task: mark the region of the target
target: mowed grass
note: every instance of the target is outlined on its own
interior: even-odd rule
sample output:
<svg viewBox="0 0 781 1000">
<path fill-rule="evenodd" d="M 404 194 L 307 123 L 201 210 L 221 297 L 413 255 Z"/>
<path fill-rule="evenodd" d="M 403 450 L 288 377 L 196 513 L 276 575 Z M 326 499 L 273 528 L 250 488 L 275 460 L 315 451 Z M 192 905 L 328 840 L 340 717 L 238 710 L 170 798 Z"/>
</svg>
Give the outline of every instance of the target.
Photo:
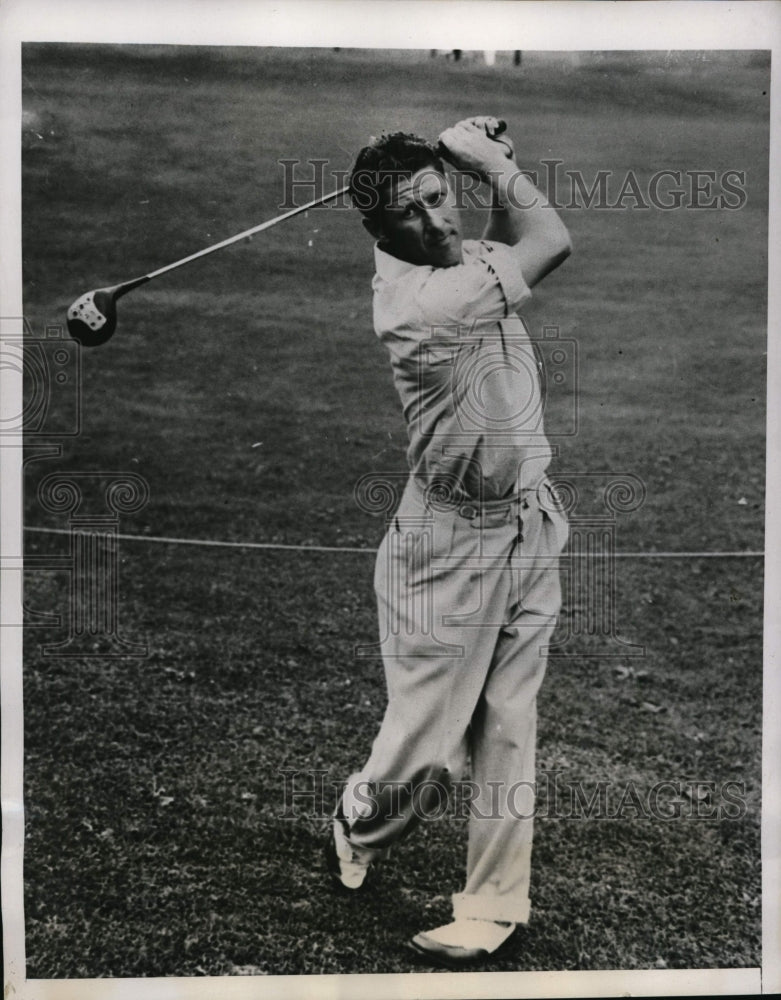
<svg viewBox="0 0 781 1000">
<path fill-rule="evenodd" d="M 556 159 L 591 183 L 598 170 L 613 170 L 612 192 L 631 169 L 644 185 L 657 170 L 745 170 L 746 205 L 739 210 L 564 210 L 576 249 L 571 259 L 539 287 L 525 316 L 535 336 L 551 325 L 578 347 L 579 377 L 552 394 L 548 426 L 565 431 L 574 405 L 578 434 L 554 435 L 556 473 L 633 473 L 646 485 L 644 506 L 617 519 L 620 550 L 733 551 L 763 548 L 768 68 L 758 58 L 653 60 L 568 68 L 529 59 L 521 68 L 430 61 L 426 54 L 29 45 L 24 58 L 24 101 L 43 125 L 23 143 L 25 312 L 36 331 L 63 320 L 65 307 L 82 291 L 144 273 L 278 213 L 284 197 L 280 159 L 322 158 L 342 170 L 369 135 L 399 127 L 433 136 L 458 117 L 489 110 L 506 117 L 524 166 Z M 376 640 L 371 554 L 217 550 L 127 541 L 120 545 L 120 629 L 149 647 L 146 658 L 59 660 L 40 651 L 64 631 L 30 629 L 25 652 L 26 911 L 30 977 L 414 971 L 400 944 L 411 931 L 446 919 L 464 869 L 465 823 L 454 815 L 423 825 L 396 850 L 373 899 L 350 902 L 329 892 L 319 858 L 332 787 L 363 762 L 383 712 L 381 663 L 355 657 L 354 646 Z M 352 211 L 323 208 L 166 277 L 120 300 L 117 336 L 99 350 L 83 352 L 82 433 L 64 441 L 61 457 L 30 462 L 26 496 L 27 524 L 68 527 L 35 499 L 38 480 L 51 471 L 135 471 L 150 485 L 150 503 L 120 523 L 129 534 L 374 548 L 384 527 L 355 504 L 353 486 L 368 471 L 403 472 L 406 435 L 386 358 L 370 327 L 371 246 Z M 500 970 L 752 966 L 760 962 L 761 559 L 626 560 L 617 562 L 616 622 L 622 639 L 646 646 L 644 659 L 606 656 L 617 647 L 596 635 L 576 637 L 573 657 L 552 660 L 540 699 L 539 770 L 591 792 L 602 780 L 647 796 L 659 782 L 713 782 L 696 818 L 664 820 L 624 810 L 613 819 L 541 816 L 536 827 L 532 921 L 515 947 L 490 967 Z M 64 573 L 28 573 L 27 602 L 31 610 L 65 613 L 67 594 Z M 325 801 L 300 799 L 285 817 L 285 770 L 297 770 L 304 791 L 312 769 L 324 772 Z M 710 818 L 726 781 L 741 783 L 746 801 L 737 818 Z M 568 586 L 560 634 L 578 623 L 585 597 Z M 67 539 L 30 533 L 28 553 L 63 553 Z M 465 223 L 475 233 L 483 220 L 474 211 Z M 55 394 L 52 419 L 68 408 Z"/>
</svg>

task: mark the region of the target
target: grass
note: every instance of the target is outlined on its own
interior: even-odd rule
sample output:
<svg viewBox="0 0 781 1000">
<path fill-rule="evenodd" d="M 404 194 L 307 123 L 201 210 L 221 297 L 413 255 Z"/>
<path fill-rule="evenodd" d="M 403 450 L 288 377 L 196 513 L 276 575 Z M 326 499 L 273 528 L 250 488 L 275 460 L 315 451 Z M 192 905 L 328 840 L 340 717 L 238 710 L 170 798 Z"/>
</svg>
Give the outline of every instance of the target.
<svg viewBox="0 0 781 1000">
<path fill-rule="evenodd" d="M 768 71 L 760 59 L 705 62 L 700 58 L 567 69 L 534 62 L 491 70 L 398 53 L 26 45 L 23 100 L 46 126 L 24 142 L 24 309 L 35 330 L 62 320 L 66 306 L 83 290 L 140 274 L 275 214 L 283 196 L 278 158 L 324 157 L 343 169 L 368 135 L 398 125 L 433 136 L 454 118 L 487 107 L 503 114 L 529 166 L 547 156 L 592 179 L 598 170 L 634 171 L 644 184 L 656 169 L 746 170 L 748 200 L 741 211 L 565 211 L 576 254 L 540 287 L 526 315 L 535 335 L 547 324 L 578 343 L 577 436 L 556 438 L 555 472 L 632 472 L 647 486 L 646 504 L 616 524 L 620 550 L 756 550 L 763 545 L 764 391 Z M 40 653 L 62 630 L 30 629 L 25 650 L 26 915 L 29 977 L 52 977 L 413 971 L 401 945 L 409 931 L 446 918 L 464 866 L 464 824 L 454 816 L 424 825 L 396 851 L 375 899 L 350 904 L 328 891 L 319 860 L 326 808 L 284 817 L 284 769 L 325 770 L 327 782 L 339 782 L 365 758 L 385 704 L 380 664 L 353 657 L 354 645 L 375 640 L 371 555 L 217 550 L 122 542 L 119 623 L 125 636 L 148 644 L 146 658 L 59 660 Z M 373 548 L 384 527 L 356 506 L 352 486 L 368 471 L 403 471 L 406 437 L 386 357 L 370 331 L 371 250 L 351 212 L 320 210 L 158 281 L 120 301 L 120 331 L 103 349 L 83 353 L 83 430 L 55 458 L 28 464 L 26 523 L 64 528 L 66 519 L 41 510 L 35 486 L 51 470 L 134 471 L 151 484 L 148 506 L 120 522 L 127 533 Z M 743 783 L 746 810 L 736 819 L 540 818 L 536 828 L 532 920 L 514 950 L 491 965 L 497 970 L 755 966 L 760 963 L 761 564 L 747 560 L 619 560 L 616 616 L 622 637 L 647 647 L 644 660 L 609 659 L 597 638 L 580 637 L 576 657 L 552 660 L 540 700 L 539 767 L 592 790 L 602 780 L 647 794 L 659 781 Z M 63 612 L 67 598 L 63 573 L 30 572 L 26 598 L 31 609 Z M 66 540 L 29 533 L 28 554 L 63 553 Z M 578 620 L 579 596 L 567 594 L 561 629 Z M 563 393 L 551 401 L 550 422 L 562 421 L 571 400 Z"/>
</svg>

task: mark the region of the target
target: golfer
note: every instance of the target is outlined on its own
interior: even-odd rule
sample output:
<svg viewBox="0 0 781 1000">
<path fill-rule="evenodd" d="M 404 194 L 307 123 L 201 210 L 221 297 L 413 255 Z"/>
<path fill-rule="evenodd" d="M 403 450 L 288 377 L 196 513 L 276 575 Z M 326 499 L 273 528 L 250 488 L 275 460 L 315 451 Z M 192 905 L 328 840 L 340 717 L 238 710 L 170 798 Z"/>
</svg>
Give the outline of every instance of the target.
<svg viewBox="0 0 781 1000">
<path fill-rule="evenodd" d="M 518 314 L 533 287 L 570 254 L 569 234 L 557 214 L 516 163 L 511 141 L 501 137 L 498 119 L 475 116 L 441 133 L 438 149 L 417 136 L 399 133 L 382 136 L 360 151 L 350 181 L 351 196 L 374 240 L 373 314 L 376 333 L 387 348 L 408 431 L 410 479 L 377 555 L 375 582 L 388 705 L 366 765 L 349 778 L 337 811 L 328 852 L 331 872 L 345 890 L 360 891 L 388 848 L 440 801 L 442 793 L 469 771 L 467 877 L 463 891 L 453 895 L 453 922 L 414 935 L 409 945 L 433 963 L 457 968 L 494 954 L 528 918 L 535 758 L 536 701 L 561 600 L 558 557 L 567 540 L 567 524 L 545 475 L 552 454 L 544 433 L 539 372 L 534 347 Z M 482 240 L 462 239 L 457 198 L 475 195 L 475 174 L 484 185 L 487 221 Z M 457 171 L 458 188 L 447 180 L 439 149 Z"/>
</svg>

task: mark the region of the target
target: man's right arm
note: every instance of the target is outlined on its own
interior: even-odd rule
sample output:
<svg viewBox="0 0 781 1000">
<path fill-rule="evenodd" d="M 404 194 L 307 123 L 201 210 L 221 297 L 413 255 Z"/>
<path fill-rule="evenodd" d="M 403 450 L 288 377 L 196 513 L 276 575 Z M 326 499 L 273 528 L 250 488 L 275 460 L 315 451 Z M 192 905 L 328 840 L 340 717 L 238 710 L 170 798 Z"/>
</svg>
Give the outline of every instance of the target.
<svg viewBox="0 0 781 1000">
<path fill-rule="evenodd" d="M 572 250 L 568 230 L 553 207 L 520 169 L 514 157 L 506 157 L 507 145 L 486 136 L 486 123 L 495 123 L 495 119 L 477 117 L 460 122 L 440 135 L 440 141 L 447 151 L 447 158 L 457 168 L 477 171 L 492 189 L 494 205 L 483 238 L 504 243 L 512 247 L 526 284 L 531 288 L 564 261 Z"/>
</svg>

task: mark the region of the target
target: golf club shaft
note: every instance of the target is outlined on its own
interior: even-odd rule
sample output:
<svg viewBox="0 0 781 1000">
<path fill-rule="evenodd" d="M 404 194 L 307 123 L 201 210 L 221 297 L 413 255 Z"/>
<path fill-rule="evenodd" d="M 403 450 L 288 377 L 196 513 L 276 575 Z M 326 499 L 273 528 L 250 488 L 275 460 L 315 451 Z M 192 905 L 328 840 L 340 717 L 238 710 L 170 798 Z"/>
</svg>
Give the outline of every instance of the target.
<svg viewBox="0 0 781 1000">
<path fill-rule="evenodd" d="M 277 217 L 243 231 L 235 235 L 140 277 L 127 282 L 118 287 L 115 294 L 117 298 L 152 279 L 270 228 L 305 211 L 341 197 L 349 191 L 349 187 L 345 186 L 306 204 L 295 208 Z M 499 119 L 495 130 L 491 134 L 491 138 L 496 138 L 506 130 L 506 121 Z M 439 149 L 441 154 L 447 152 L 440 142 Z"/>
<path fill-rule="evenodd" d="M 296 215 L 330 201 L 334 200 L 347 193 L 349 189 L 345 186 L 306 204 L 295 208 L 279 216 L 241 232 L 220 242 L 199 251 L 173 263 L 167 265 L 137 279 L 128 282 L 123 286 L 123 293 L 145 282 L 184 265 L 274 226 Z"/>
</svg>

